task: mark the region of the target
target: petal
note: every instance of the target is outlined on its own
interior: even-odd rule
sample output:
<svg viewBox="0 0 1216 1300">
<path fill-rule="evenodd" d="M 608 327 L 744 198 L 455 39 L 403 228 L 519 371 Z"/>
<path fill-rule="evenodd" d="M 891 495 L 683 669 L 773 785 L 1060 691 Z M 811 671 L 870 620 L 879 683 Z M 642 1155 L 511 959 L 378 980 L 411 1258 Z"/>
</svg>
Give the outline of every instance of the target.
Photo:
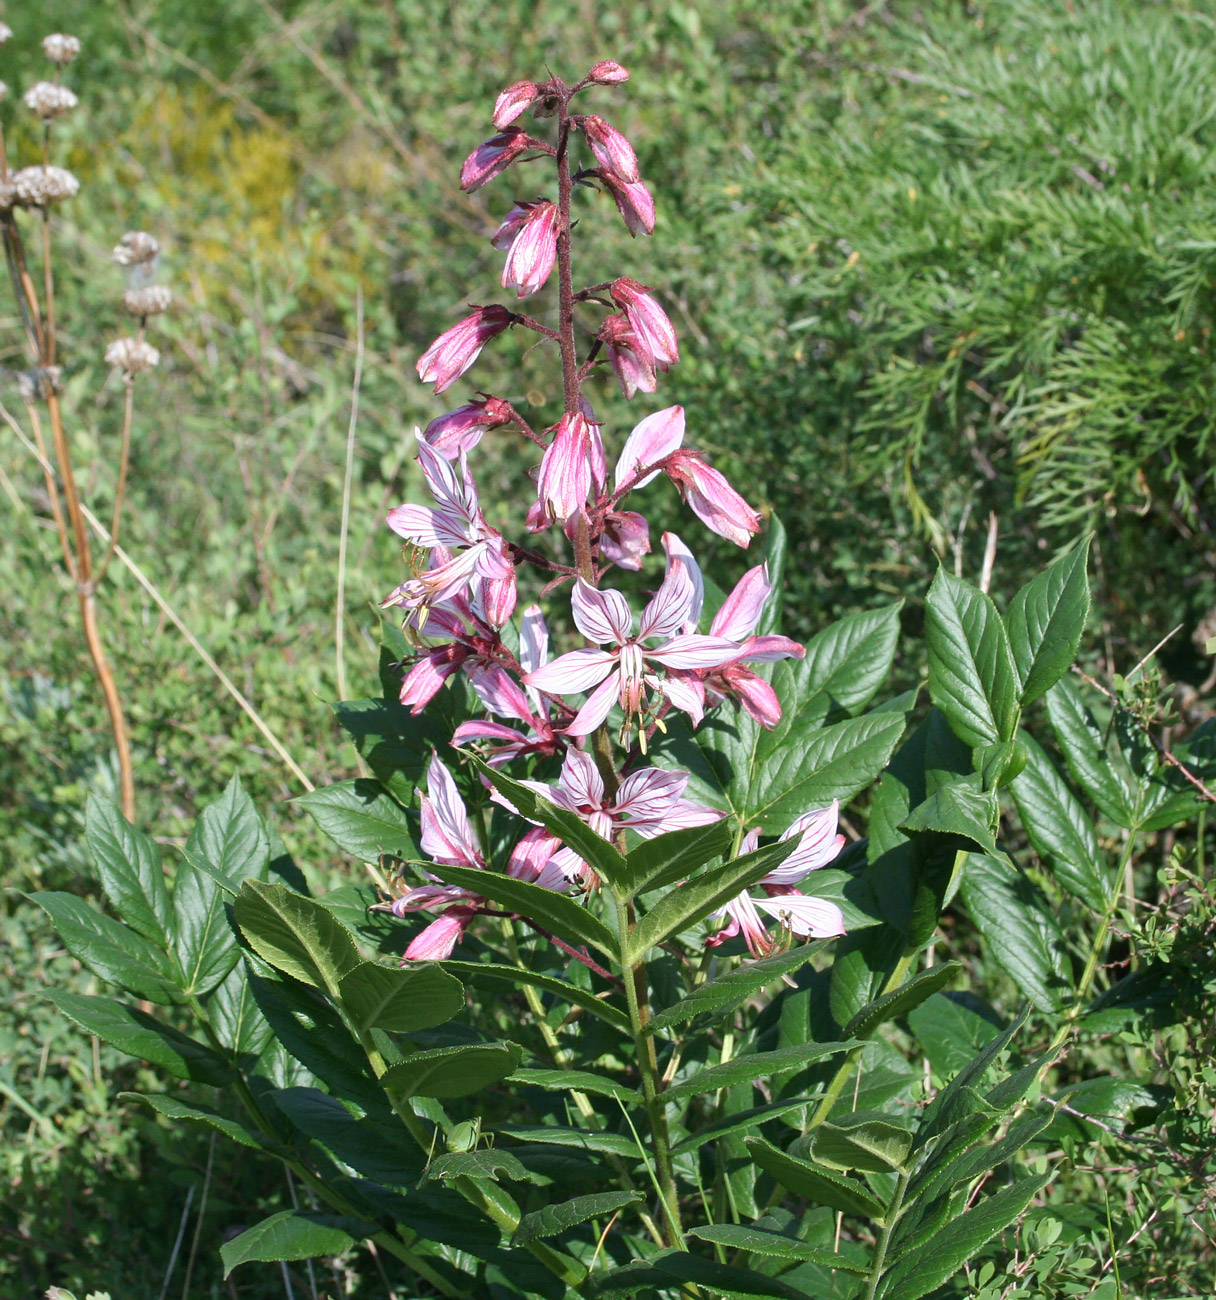
<svg viewBox="0 0 1216 1300">
<path fill-rule="evenodd" d="M 688 620 L 695 594 L 692 581 L 682 562 L 670 566 L 660 587 L 642 613 L 638 641 L 653 638 L 669 638 L 682 629 Z"/>
<path fill-rule="evenodd" d="M 524 692 L 500 664 L 480 665 L 470 673 L 470 682 L 485 708 L 499 716 L 516 719 L 529 724 L 532 718 L 531 706 Z"/>
<path fill-rule="evenodd" d="M 449 958 L 456 944 L 463 936 L 465 930 L 477 913 L 474 907 L 455 907 L 436 919 L 411 941 L 404 954 L 405 961 L 441 961 Z"/>
<path fill-rule="evenodd" d="M 525 608 L 521 617 L 520 631 L 519 660 L 525 672 L 532 672 L 539 668 L 548 659 L 549 634 L 546 622 L 539 605 L 533 604 Z"/>
<path fill-rule="evenodd" d="M 580 577 L 571 598 L 574 622 L 584 637 L 598 644 L 623 643 L 629 639 L 632 629 L 632 616 L 624 596 L 618 590 L 597 590 Z"/>
<path fill-rule="evenodd" d="M 428 795 L 421 798 L 422 821 L 421 847 L 436 862 L 477 867 L 482 865 L 480 851 L 469 824 L 465 808 L 451 774 L 437 755 L 428 766 Z"/>
<path fill-rule="evenodd" d="M 803 659 L 805 655 L 805 647 L 789 638 L 779 635 L 749 636 L 743 643 L 740 661 L 756 663 L 771 662 L 787 658 Z"/>
<path fill-rule="evenodd" d="M 839 802 L 835 800 L 828 808 L 805 814 L 796 820 L 780 837 L 782 841 L 798 837 L 797 846 L 781 865 L 762 880 L 761 884 L 792 885 L 811 872 L 826 865 L 837 857 L 844 843 L 844 837 L 837 834 Z"/>
<path fill-rule="evenodd" d="M 740 579 L 715 616 L 711 625 L 710 633 L 741 642 L 752 635 L 771 592 L 767 564 L 762 564 L 750 570 Z"/>
<path fill-rule="evenodd" d="M 703 720 L 705 700 L 705 688 L 700 678 L 693 673 L 680 670 L 669 670 L 667 674 L 659 683 L 659 688 L 664 696 L 671 701 L 672 705 L 690 716 L 695 727 Z"/>
<path fill-rule="evenodd" d="M 837 937 L 846 934 L 841 910 L 837 905 L 826 900 L 804 896 L 798 893 L 790 893 L 771 898 L 758 898 L 754 900 L 755 907 L 779 919 L 798 937 L 824 938 Z"/>
<path fill-rule="evenodd" d="M 612 672 L 588 698 L 573 720 L 565 730 L 565 734 L 572 737 L 580 737 L 590 734 L 607 718 L 620 694 L 619 674 Z"/>
<path fill-rule="evenodd" d="M 614 817 L 644 834 L 643 826 L 652 823 L 656 826 L 669 814 L 687 786 L 690 776 L 687 772 L 662 769 L 651 767 L 632 773 L 623 780 L 616 796 L 612 810 Z"/>
<path fill-rule="evenodd" d="M 440 689 L 445 681 L 459 666 L 459 661 L 442 653 L 432 653 L 419 660 L 404 678 L 400 690 L 399 701 L 402 705 L 411 706 L 412 715 L 417 716 Z"/>
<path fill-rule="evenodd" d="M 572 747 L 567 750 L 561 773 L 559 783 L 561 791 L 569 798 L 571 808 L 578 809 L 586 808 L 599 809 L 603 803 L 605 794 L 603 780 L 593 757 L 587 753 Z"/>
<path fill-rule="evenodd" d="M 470 541 L 466 522 L 458 516 L 454 516 L 431 507 L 406 503 L 388 512 L 386 522 L 394 532 L 419 546 L 427 547 L 446 546 L 463 547 Z"/>
<path fill-rule="evenodd" d="M 746 669 L 731 666 L 726 680 L 730 690 L 746 713 L 767 728 L 775 727 L 781 719 L 782 711 L 778 696 L 770 684 Z"/>
<path fill-rule="evenodd" d="M 616 668 L 617 658 L 612 652 L 591 648 L 568 652 L 525 676 L 524 683 L 539 690 L 558 695 L 575 693 L 589 689 L 601 681 Z"/>
<path fill-rule="evenodd" d="M 615 486 L 618 490 L 640 470 L 665 458 L 681 446 L 685 433 L 685 416 L 683 406 L 676 405 L 647 416 L 635 426 L 625 444 L 616 467 L 614 479 Z M 658 471 L 641 479 L 635 486 L 640 487 L 650 482 Z"/>
<path fill-rule="evenodd" d="M 690 669 L 713 668 L 732 661 L 738 652 L 738 646 L 732 641 L 719 637 L 704 636 L 699 634 L 683 634 L 673 638 L 660 647 L 645 652 L 647 659 L 673 668 Z"/>
<path fill-rule="evenodd" d="M 687 625 L 681 631 L 695 631 L 700 619 L 704 597 L 704 582 L 701 569 L 690 551 L 679 536 L 672 532 L 664 532 L 663 543 L 666 553 L 669 567 L 682 564 L 693 585 L 694 594 Z"/>
</svg>

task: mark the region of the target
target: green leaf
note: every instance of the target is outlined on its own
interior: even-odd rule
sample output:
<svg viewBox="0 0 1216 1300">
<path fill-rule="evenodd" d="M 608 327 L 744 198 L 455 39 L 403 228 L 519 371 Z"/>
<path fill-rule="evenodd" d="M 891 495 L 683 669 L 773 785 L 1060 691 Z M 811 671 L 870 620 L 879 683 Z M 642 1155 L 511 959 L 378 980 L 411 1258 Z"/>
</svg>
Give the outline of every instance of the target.
<svg viewBox="0 0 1216 1300">
<path fill-rule="evenodd" d="M 946 1157 L 934 1166 L 930 1176 L 914 1186 L 916 1199 L 928 1199 L 961 1183 L 968 1183 L 1009 1160 L 1052 1124 L 1053 1111 L 1046 1109 L 1040 1112 L 1027 1115 L 1010 1125 L 1004 1136 L 996 1142 L 966 1150 L 964 1145 L 944 1141 L 934 1153 L 935 1157 L 940 1153 Z"/>
<path fill-rule="evenodd" d="M 934 704 L 945 714 L 958 736 L 974 748 L 1012 738 L 1016 729 L 1018 680 L 1006 633 L 994 603 L 987 595 L 940 568 L 926 597 L 925 614 L 929 661 L 929 691 Z"/>
<path fill-rule="evenodd" d="M 896 1258 L 884 1281 L 881 1300 L 919 1300 L 952 1277 L 993 1237 L 1016 1220 L 1050 1179 L 1050 1174 L 1021 1180 L 969 1207 L 966 1212 L 945 1225 L 923 1244 Z"/>
<path fill-rule="evenodd" d="M 769 581 L 772 589 L 770 597 L 764 605 L 756 631 L 759 635 L 777 634 L 780 630 L 784 588 L 784 580 L 787 552 L 787 533 L 775 511 L 769 516 L 767 529 L 763 538 L 762 562 L 767 565 Z"/>
<path fill-rule="evenodd" d="M 508 1082 L 560 1092 L 580 1091 L 584 1093 L 608 1096 L 628 1104 L 637 1104 L 639 1100 L 639 1091 L 589 1071 L 568 1069 L 545 1069 L 519 1068 L 509 1077 Z"/>
<path fill-rule="evenodd" d="M 787 1154 L 761 1138 L 749 1138 L 744 1141 L 756 1164 L 794 1194 L 844 1213 L 876 1220 L 882 1219 L 886 1209 L 864 1184 L 844 1177 L 804 1159 Z"/>
<path fill-rule="evenodd" d="M 49 989 L 46 994 L 62 1013 L 83 1029 L 137 1060 L 144 1060 L 180 1078 L 218 1087 L 231 1083 L 236 1075 L 221 1056 L 207 1046 L 194 1040 L 137 1009 L 106 997 L 81 995 L 62 989 Z"/>
<path fill-rule="evenodd" d="M 514 1141 L 530 1144 L 551 1144 L 561 1146 L 576 1147 L 588 1152 L 600 1152 L 636 1159 L 640 1158 L 641 1153 L 637 1144 L 631 1136 L 566 1127 L 564 1123 L 550 1125 L 532 1125 L 498 1124 L 494 1126 L 494 1134 L 508 1137 Z"/>
<path fill-rule="evenodd" d="M 464 1006 L 464 989 L 461 982 L 433 963 L 404 968 L 386 966 L 364 960 L 340 978 L 337 996 L 357 1032 L 378 1028 L 389 1031 L 407 1033 L 440 1025 L 453 1018 Z"/>
<path fill-rule="evenodd" d="M 927 831 L 958 836 L 968 840 L 990 853 L 999 853 L 994 834 L 1000 817 L 997 791 L 981 789 L 981 775 L 973 774 L 944 784 L 908 814 L 901 823 L 901 829 L 910 832 Z"/>
<path fill-rule="evenodd" d="M 511 1245 L 518 1248 L 539 1240 L 558 1235 L 572 1227 L 595 1218 L 608 1217 L 630 1205 L 640 1202 L 642 1198 L 637 1192 L 605 1192 L 575 1198 L 548 1206 L 523 1216 L 511 1240 Z"/>
<path fill-rule="evenodd" d="M 681 1000 L 656 1014 L 646 1025 L 647 1034 L 665 1030 L 704 1014 L 725 1015 L 773 983 L 801 968 L 826 946 L 825 940 L 800 945 L 755 961 L 748 961 L 694 988 Z"/>
<path fill-rule="evenodd" d="M 501 1176 L 512 1181 L 535 1181 L 535 1177 L 511 1152 L 501 1149 L 482 1149 L 473 1151 L 448 1153 L 431 1160 L 424 1171 L 421 1182 L 436 1180 L 446 1181 L 464 1177 L 482 1178 L 497 1182 Z"/>
<path fill-rule="evenodd" d="M 1071 982 L 1067 972 L 1063 941 L 1046 900 L 1036 886 L 1023 874 L 1015 870 L 1006 860 L 972 853 L 967 860 L 961 887 L 962 899 L 994 958 L 1012 979 L 1021 993 L 1046 1010 L 1058 1010 L 1066 1001 Z"/>
<path fill-rule="evenodd" d="M 765 1104 L 725 1114 L 698 1128 L 674 1144 L 672 1148 L 672 1155 L 677 1156 L 693 1151 L 711 1141 L 718 1142 L 742 1131 L 753 1131 L 760 1125 L 767 1121 L 806 1107 L 820 1098 L 824 1094 L 817 1092 Z M 732 1095 L 728 1089 L 728 1098 Z"/>
<path fill-rule="evenodd" d="M 600 920 L 572 897 L 494 871 L 429 863 L 428 870 L 445 882 L 459 886 L 470 893 L 486 898 L 513 912 L 538 923 L 573 945 L 586 944 L 598 949 L 615 961 L 619 956 L 616 938 Z"/>
<path fill-rule="evenodd" d="M 45 892 L 27 896 L 47 913 L 69 952 L 102 979 L 119 986 L 138 997 L 162 1004 L 180 1003 L 184 997 L 168 957 L 137 932 L 103 914 L 84 900 L 68 893 Z"/>
<path fill-rule="evenodd" d="M 292 1261 L 338 1254 L 350 1248 L 361 1238 L 372 1235 L 378 1230 L 375 1225 L 335 1216 L 290 1210 L 285 1210 L 269 1217 L 221 1246 L 220 1252 L 227 1278 L 239 1264 L 254 1261 Z"/>
<path fill-rule="evenodd" d="M 465 982 L 475 986 L 483 980 L 520 986 L 528 985 L 546 990 L 572 1005 L 587 1010 L 622 1031 L 629 1033 L 629 1020 L 625 1013 L 592 992 L 550 975 L 503 964 L 447 960 L 442 963 L 443 968 L 465 977 Z"/>
<path fill-rule="evenodd" d="M 708 1068 L 699 1069 L 690 1077 L 669 1087 L 663 1094 L 665 1100 L 672 1101 L 688 1096 L 702 1095 L 723 1088 L 760 1079 L 766 1079 L 783 1072 L 800 1069 L 812 1061 L 844 1051 L 856 1044 L 852 1042 L 830 1042 L 826 1043 L 806 1043 L 741 1056 Z"/>
<path fill-rule="evenodd" d="M 1136 820 L 1132 795 L 1114 763 L 1106 740 L 1083 701 L 1078 687 L 1071 677 L 1063 677 L 1046 695 L 1047 712 L 1072 776 L 1107 817 L 1124 829 L 1133 829 Z"/>
<path fill-rule="evenodd" d="M 587 863 L 617 892 L 626 887 L 626 859 L 610 842 L 598 834 L 576 814 L 557 806 L 527 786 L 509 777 L 472 755 L 469 760 L 476 772 L 490 782 L 515 808 L 523 818 L 540 823 Z"/>
<path fill-rule="evenodd" d="M 189 1104 L 175 1096 L 164 1094 L 142 1094 L 134 1092 L 121 1092 L 118 1099 L 141 1102 L 158 1113 L 174 1121 L 196 1124 L 219 1132 L 245 1146 L 261 1151 L 263 1145 L 244 1125 L 209 1108 Z"/>
<path fill-rule="evenodd" d="M 269 862 L 270 842 L 265 827 L 250 798 L 243 790 L 239 777 L 233 776 L 220 799 L 203 809 L 188 838 L 186 848 L 193 854 L 204 859 L 224 876 L 237 883 L 249 877 L 264 880 Z"/>
<path fill-rule="evenodd" d="M 976 1091 L 986 1073 L 1025 1022 L 1029 1014 L 1029 1003 L 1025 1003 L 1008 1026 L 982 1048 L 933 1100 L 924 1111 L 915 1144 L 919 1147 L 965 1116 L 979 1109 L 982 1099 Z"/>
<path fill-rule="evenodd" d="M 869 1003 L 843 1029 L 848 1037 L 864 1038 L 870 1036 L 879 1025 L 902 1017 L 933 995 L 954 982 L 962 968 L 960 961 L 949 961 L 921 972 L 890 992 Z"/>
<path fill-rule="evenodd" d="M 1009 639 L 1021 686 L 1020 701 L 1023 707 L 1044 695 L 1068 670 L 1075 658 L 1089 613 L 1090 599 L 1086 568 L 1091 537 L 1087 537 L 1024 586 L 1011 601 L 1006 618 Z"/>
<path fill-rule="evenodd" d="M 365 699 L 338 702 L 331 705 L 341 725 L 353 739 L 357 750 L 368 764 L 377 780 L 399 801 L 408 805 L 419 786 L 425 787 L 427 767 L 435 749 L 447 750 L 455 725 L 442 706 L 452 703 L 444 697 L 451 693 L 444 692 L 420 715 L 414 716 L 395 700 Z"/>
<path fill-rule="evenodd" d="M 253 950 L 269 964 L 303 982 L 327 991 L 336 997 L 342 979 L 360 964 L 361 959 L 353 939 L 341 922 L 324 906 L 279 884 L 245 880 L 234 906 L 235 920 Z"/>
<path fill-rule="evenodd" d="M 222 983 L 239 960 L 240 948 L 228 919 L 227 904 L 231 897 L 229 877 L 187 848 L 184 859 L 176 869 L 173 898 L 175 915 L 174 947 L 188 993 L 201 997 Z"/>
<path fill-rule="evenodd" d="M 710 915 L 780 865 L 798 845 L 798 837 L 779 841 L 727 862 L 696 877 L 681 888 L 670 890 L 642 917 L 627 940 L 627 952 L 623 955 L 622 966 L 632 968 L 653 947 Z"/>
<path fill-rule="evenodd" d="M 238 963 L 226 978 L 212 993 L 207 1002 L 207 1008 L 215 1034 L 223 1045 L 236 1057 L 248 1054 L 256 1057 L 263 1051 L 271 1034 L 270 1026 L 257 1007 L 243 963 Z"/>
<path fill-rule="evenodd" d="M 706 825 L 680 829 L 644 841 L 626 855 L 623 882 L 626 892 L 623 896 L 630 897 L 682 881 L 716 858 L 729 853 L 735 832 L 728 817 Z"/>
<path fill-rule="evenodd" d="M 523 1051 L 517 1044 L 494 1043 L 435 1049 L 417 1052 L 387 1070 L 380 1078 L 381 1085 L 394 1100 L 415 1097 L 451 1098 L 471 1095 L 504 1079 L 516 1069 Z"/>
<path fill-rule="evenodd" d="M 376 862 L 382 854 L 409 859 L 421 857 L 421 853 L 414 830 L 404 808 L 376 780 L 357 779 L 324 786 L 294 800 L 306 809 L 318 825 L 345 853 L 367 862 Z"/>
<path fill-rule="evenodd" d="M 912 1135 L 909 1130 L 884 1120 L 868 1118 L 855 1123 L 848 1122 L 824 1123 L 814 1130 L 811 1150 L 814 1160 L 831 1168 L 845 1171 L 854 1170 L 884 1173 L 904 1166 L 912 1141 Z"/>
<path fill-rule="evenodd" d="M 908 1025 L 921 1044 L 934 1072 L 942 1079 L 949 1078 L 966 1065 L 984 1045 L 997 1035 L 1000 1029 L 999 1023 L 993 1023 L 995 1013 L 978 999 L 968 994 L 937 993 L 907 1015 Z"/>
<path fill-rule="evenodd" d="M 86 838 L 107 897 L 117 913 L 131 928 L 166 952 L 172 923 L 172 908 L 162 867 L 160 851 L 154 841 L 130 824 L 113 805 L 90 795 L 86 812 Z"/>
<path fill-rule="evenodd" d="M 643 1263 L 627 1265 L 607 1272 L 597 1282 L 593 1295 L 604 1300 L 632 1300 L 657 1294 L 656 1289 L 674 1290 L 677 1283 L 703 1289 L 707 1294 L 732 1300 L 806 1300 L 806 1293 L 758 1272 L 679 1251 L 667 1251 Z"/>
<path fill-rule="evenodd" d="M 751 1226 L 722 1224 L 691 1228 L 688 1235 L 736 1250 L 744 1250 L 769 1257 L 809 1262 L 848 1273 L 864 1276 L 867 1270 L 856 1262 L 823 1247 L 813 1246 L 776 1232 Z"/>
<path fill-rule="evenodd" d="M 338 1159 L 363 1176 L 389 1187 L 413 1187 L 422 1173 L 423 1161 L 417 1146 L 396 1117 L 389 1112 L 385 1117 L 353 1115 L 339 1099 L 312 1087 L 291 1087 L 277 1090 L 272 1095 L 274 1105 L 304 1135 L 322 1145 Z"/>
</svg>

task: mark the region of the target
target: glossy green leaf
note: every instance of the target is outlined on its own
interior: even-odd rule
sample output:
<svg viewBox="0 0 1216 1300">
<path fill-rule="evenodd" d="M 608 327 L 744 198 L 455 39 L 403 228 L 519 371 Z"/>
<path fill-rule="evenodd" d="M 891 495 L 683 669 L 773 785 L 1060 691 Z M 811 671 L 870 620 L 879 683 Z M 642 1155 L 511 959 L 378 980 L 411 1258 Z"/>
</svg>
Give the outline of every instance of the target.
<svg viewBox="0 0 1216 1300">
<path fill-rule="evenodd" d="M 1108 818 L 1124 829 L 1132 829 L 1136 820 L 1132 795 L 1114 759 L 1113 746 L 1103 734 L 1085 705 L 1079 688 L 1072 678 L 1065 676 L 1046 695 L 1047 713 L 1073 778 Z"/>
<path fill-rule="evenodd" d="M 743 1250 L 768 1257 L 809 1262 L 848 1273 L 865 1276 L 866 1269 L 856 1262 L 823 1247 L 813 1246 L 780 1233 L 751 1226 L 721 1224 L 690 1228 L 688 1235 L 735 1250 Z"/>
<path fill-rule="evenodd" d="M 394 1100 L 415 1097 L 451 1098 L 471 1095 L 504 1079 L 516 1069 L 523 1051 L 517 1044 L 494 1043 L 435 1049 L 416 1052 L 390 1068 L 381 1076 L 380 1083 Z"/>
<path fill-rule="evenodd" d="M 895 989 L 869 1003 L 845 1026 L 844 1031 L 848 1037 L 869 1037 L 879 1025 L 902 1017 L 934 994 L 947 987 L 957 979 L 962 968 L 960 962 L 950 961 L 927 969 L 914 976 Z"/>
<path fill-rule="evenodd" d="M 627 854 L 624 875 L 625 896 L 629 897 L 683 881 L 707 864 L 728 853 L 733 842 L 734 831 L 730 818 L 724 818 L 708 825 L 684 828 L 646 840 Z"/>
<path fill-rule="evenodd" d="M 228 917 L 227 908 L 233 896 L 227 886 L 231 879 L 187 848 L 175 874 L 173 902 L 175 915 L 174 949 L 186 983 L 186 991 L 196 996 L 203 996 L 222 982 L 234 968 L 239 960 L 240 948 Z"/>
<path fill-rule="evenodd" d="M 924 831 L 957 836 L 970 841 L 989 853 L 999 853 L 995 838 L 995 833 L 999 817 L 999 805 L 996 791 L 982 789 L 980 774 L 973 774 L 944 784 L 908 814 L 901 824 L 901 829 L 910 832 Z"/>
<path fill-rule="evenodd" d="M 295 978 L 336 995 L 342 979 L 360 964 L 361 958 L 351 935 L 337 918 L 321 904 L 291 890 L 284 885 L 246 880 L 233 906 L 236 923 L 254 951 L 269 964 Z"/>
<path fill-rule="evenodd" d="M 148 836 L 131 825 L 113 805 L 91 795 L 86 810 L 86 839 L 107 897 L 118 915 L 138 933 L 163 950 L 168 950 L 172 923 L 172 908 L 162 866 L 159 848 Z"/>
<path fill-rule="evenodd" d="M 1012 979 L 1021 993 L 1046 1010 L 1057 1010 L 1068 1001 L 1071 983 L 1063 941 L 1048 903 L 1035 885 L 1003 859 L 973 853 L 966 863 L 961 890 L 964 903 L 993 957 Z"/>
<path fill-rule="evenodd" d="M 305 1211 L 285 1210 L 271 1216 L 222 1245 L 220 1251 L 226 1279 L 239 1264 L 254 1261 L 292 1261 L 338 1254 L 348 1249 L 363 1237 L 373 1235 L 378 1230 L 374 1224 L 365 1224 L 355 1220 Z"/>
<path fill-rule="evenodd" d="M 66 893 L 46 892 L 27 896 L 47 913 L 69 952 L 103 980 L 121 987 L 138 997 L 162 1004 L 181 1002 L 183 997 L 177 974 L 167 955 L 141 935 L 100 912 L 85 900 Z"/>
<path fill-rule="evenodd" d="M 425 1168 L 421 1181 L 446 1181 L 466 1177 L 481 1178 L 497 1182 L 501 1177 L 511 1181 L 535 1181 L 533 1174 L 509 1150 L 498 1148 L 484 1148 L 475 1151 L 446 1153 L 431 1160 Z"/>
<path fill-rule="evenodd" d="M 408 1033 L 441 1025 L 458 1014 L 464 1008 L 464 988 L 460 981 L 436 965 L 430 963 L 404 968 L 363 961 L 340 978 L 337 997 L 357 1032 L 375 1028 L 396 1032 Z"/>
<path fill-rule="evenodd" d="M 844 1119 L 834 1123 L 823 1123 L 814 1130 L 811 1152 L 815 1161 L 836 1170 L 886 1172 L 903 1167 L 912 1143 L 912 1132 L 885 1120 L 869 1118 L 854 1123 Z"/>
<path fill-rule="evenodd" d="M 919 1247 L 896 1257 L 879 1293 L 883 1300 L 919 1300 L 955 1275 L 989 1240 L 1018 1219 L 1036 1195 L 1050 1179 L 1050 1174 L 1020 1180 L 969 1207 L 965 1213 L 945 1224 Z"/>
<path fill-rule="evenodd" d="M 523 1215 L 511 1241 L 512 1246 L 521 1247 L 542 1239 L 555 1236 L 591 1219 L 605 1218 L 643 1200 L 637 1192 L 604 1192 L 575 1198 L 548 1206 L 540 1210 Z"/>
<path fill-rule="evenodd" d="M 605 1300 L 637 1300 L 657 1295 L 659 1290 L 689 1294 L 689 1287 L 700 1289 L 697 1293 L 734 1300 L 806 1300 L 806 1293 L 779 1280 L 746 1268 L 730 1265 L 682 1251 L 666 1251 L 643 1263 L 628 1265 L 609 1271 L 598 1279 L 592 1295 Z"/>
<path fill-rule="evenodd" d="M 471 893 L 485 898 L 548 929 L 569 943 L 590 945 L 616 961 L 618 954 L 616 938 L 599 919 L 572 897 L 493 871 L 431 863 L 427 869 L 446 883 L 457 885 Z"/>
<path fill-rule="evenodd" d="M 203 809 L 187 840 L 187 849 L 203 858 L 223 875 L 237 883 L 249 877 L 264 880 L 269 861 L 270 843 L 266 829 L 251 800 L 244 791 L 238 777 L 234 776 L 220 798 Z"/>
<path fill-rule="evenodd" d="M 142 1094 L 134 1092 L 123 1092 L 118 1095 L 121 1100 L 137 1101 L 176 1123 L 195 1124 L 221 1133 L 242 1145 L 259 1150 L 263 1149 L 261 1142 L 242 1124 L 209 1108 L 190 1104 L 176 1096 L 167 1094 Z"/>
<path fill-rule="evenodd" d="M 797 848 L 798 838 L 793 838 L 763 847 L 703 873 L 680 888 L 670 890 L 642 917 L 629 937 L 622 965 L 631 967 L 644 958 L 648 951 L 665 940 L 704 919 L 781 864 Z"/>
<path fill-rule="evenodd" d="M 128 1055 L 163 1069 L 177 1077 L 219 1087 L 229 1084 L 235 1077 L 234 1072 L 217 1052 L 137 1009 L 110 998 L 76 994 L 64 989 L 51 989 L 46 993 L 63 1014 L 83 1029 Z"/>
<path fill-rule="evenodd" d="M 375 862 L 383 855 L 413 859 L 421 856 L 414 827 L 403 808 L 377 780 L 355 779 L 320 787 L 294 800 L 306 809 L 320 828 L 346 853 L 365 862 Z"/>
<path fill-rule="evenodd" d="M 669 1101 L 689 1096 L 703 1095 L 711 1091 L 761 1079 L 768 1079 L 779 1073 L 800 1069 L 815 1060 L 842 1052 L 855 1044 L 850 1042 L 808 1043 L 740 1056 L 714 1066 L 699 1069 L 689 1078 L 671 1085 L 663 1095 Z"/>
<path fill-rule="evenodd" d="M 552 993 L 569 1004 L 589 1011 L 618 1029 L 629 1033 L 629 1021 L 624 1011 L 588 990 L 547 974 L 499 963 L 447 960 L 442 963 L 443 968 L 462 976 L 466 983 L 476 987 L 483 981 L 521 986 L 532 986 Z"/>
<path fill-rule="evenodd" d="M 1011 738 L 1016 728 L 1018 679 L 1006 632 L 991 597 L 940 568 L 926 597 L 925 614 L 929 662 L 929 691 L 934 704 L 945 714 L 956 734 L 975 748 Z"/>
<path fill-rule="evenodd" d="M 864 1184 L 845 1177 L 812 1162 L 786 1153 L 761 1138 L 748 1138 L 745 1143 L 756 1164 L 794 1194 L 846 1214 L 878 1220 L 884 1216 L 885 1208 Z"/>
<path fill-rule="evenodd" d="M 568 1092 L 574 1091 L 611 1097 L 630 1105 L 639 1103 L 638 1090 L 586 1070 L 518 1068 L 510 1077 L 508 1082 L 554 1091 Z"/>
<path fill-rule="evenodd" d="M 1023 587 L 1010 603 L 1006 619 L 1009 640 L 1020 683 L 1020 702 L 1024 706 L 1041 697 L 1068 671 L 1076 655 L 1089 613 L 1090 599 L 1086 568 L 1091 538 L 1087 537 Z"/>
<path fill-rule="evenodd" d="M 694 988 L 675 1004 L 657 1012 L 645 1028 L 648 1033 L 663 1031 L 702 1015 L 724 1015 L 775 982 L 801 968 L 826 946 L 825 940 L 800 945 L 755 961 L 748 961 Z"/>
</svg>

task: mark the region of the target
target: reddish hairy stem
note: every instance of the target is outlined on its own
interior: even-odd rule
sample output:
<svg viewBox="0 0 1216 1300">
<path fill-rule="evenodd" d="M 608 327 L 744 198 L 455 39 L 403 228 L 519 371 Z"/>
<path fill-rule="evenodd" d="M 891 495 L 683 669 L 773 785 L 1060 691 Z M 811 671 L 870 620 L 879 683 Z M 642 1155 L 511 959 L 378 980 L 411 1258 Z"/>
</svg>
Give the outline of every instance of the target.
<svg viewBox="0 0 1216 1300">
<path fill-rule="evenodd" d="M 569 163 L 569 136 L 568 97 L 563 96 L 559 119 L 559 136 L 556 156 L 558 184 L 558 206 L 560 227 L 557 238 L 557 254 L 559 289 L 559 337 L 562 359 L 564 409 L 567 416 L 579 410 L 579 385 L 574 326 L 574 298 L 571 247 L 571 216 L 572 184 Z M 590 572 L 583 574 L 590 581 Z"/>
</svg>

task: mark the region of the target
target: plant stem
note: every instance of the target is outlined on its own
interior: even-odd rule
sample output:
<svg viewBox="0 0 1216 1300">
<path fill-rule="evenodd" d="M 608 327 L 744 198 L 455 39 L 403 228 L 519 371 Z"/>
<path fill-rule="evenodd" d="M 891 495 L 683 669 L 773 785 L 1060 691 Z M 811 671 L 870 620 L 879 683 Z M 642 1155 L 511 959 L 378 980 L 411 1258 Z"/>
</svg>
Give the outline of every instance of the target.
<svg viewBox="0 0 1216 1300">
<path fill-rule="evenodd" d="M 562 363 L 564 409 L 567 416 L 579 410 L 578 368 L 574 330 L 574 298 L 571 247 L 572 182 L 569 164 L 569 136 L 568 103 L 563 101 L 560 111 L 556 163 L 558 183 L 558 211 L 557 260 L 559 291 L 559 327 L 558 332 Z"/>
<path fill-rule="evenodd" d="M 909 1171 L 900 1171 L 894 1195 L 884 1218 L 863 1300 L 874 1300 L 881 1277 L 892 1232 L 900 1214 L 910 1178 Z"/>
</svg>

